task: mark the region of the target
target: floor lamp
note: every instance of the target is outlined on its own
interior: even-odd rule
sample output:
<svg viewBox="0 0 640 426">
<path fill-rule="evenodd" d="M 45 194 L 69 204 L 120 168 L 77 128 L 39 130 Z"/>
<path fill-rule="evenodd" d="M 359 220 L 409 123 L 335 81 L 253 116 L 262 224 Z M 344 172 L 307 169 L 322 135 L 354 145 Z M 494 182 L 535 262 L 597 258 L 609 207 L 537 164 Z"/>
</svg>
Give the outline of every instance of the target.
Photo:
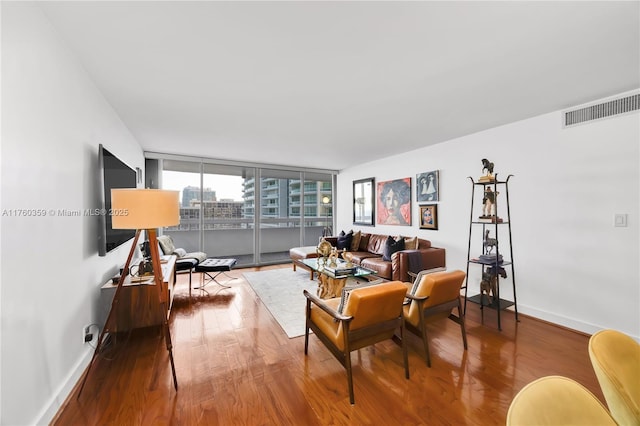
<svg viewBox="0 0 640 426">
<path fill-rule="evenodd" d="M 179 191 L 174 191 L 151 189 L 111 189 L 111 210 L 122 214 L 112 216 L 112 229 L 135 229 L 136 233 L 126 262 L 115 292 L 110 311 L 104 327 L 99 336 L 93 356 L 85 374 L 78 393 L 79 399 L 90 371 L 104 342 L 106 335 L 114 325 L 115 315 L 124 281 L 127 276 L 131 262 L 141 231 L 145 229 L 149 241 L 155 286 L 158 294 L 158 302 L 161 306 L 162 317 L 162 327 L 166 346 L 169 356 L 173 377 L 174 389 L 178 388 L 172 349 L 171 337 L 166 313 L 167 307 L 161 293 L 163 276 L 158 248 L 157 235 L 157 228 L 178 225 L 180 220 L 179 213 Z"/>
<path fill-rule="evenodd" d="M 325 196 L 322 198 L 322 202 L 325 208 L 325 213 L 326 217 L 325 222 L 325 228 L 324 226 L 322 237 L 331 236 L 332 232 L 331 227 L 329 227 L 329 222 L 328 218 L 329 214 L 329 205 L 331 200 L 329 196 Z"/>
</svg>

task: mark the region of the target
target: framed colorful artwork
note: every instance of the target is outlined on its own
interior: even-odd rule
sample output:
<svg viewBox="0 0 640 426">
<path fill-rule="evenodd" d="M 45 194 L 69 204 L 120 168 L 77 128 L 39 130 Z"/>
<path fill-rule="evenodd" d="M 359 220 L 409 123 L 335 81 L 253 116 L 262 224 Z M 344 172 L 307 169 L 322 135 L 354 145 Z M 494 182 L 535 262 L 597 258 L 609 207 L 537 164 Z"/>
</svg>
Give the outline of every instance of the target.
<svg viewBox="0 0 640 426">
<path fill-rule="evenodd" d="M 411 226 L 411 177 L 383 182 L 378 182 L 377 187 L 377 224 L 386 225 L 398 225 Z"/>
<path fill-rule="evenodd" d="M 421 173 L 416 176 L 416 186 L 417 202 L 430 202 L 439 201 L 439 174 L 438 170 Z"/>
</svg>

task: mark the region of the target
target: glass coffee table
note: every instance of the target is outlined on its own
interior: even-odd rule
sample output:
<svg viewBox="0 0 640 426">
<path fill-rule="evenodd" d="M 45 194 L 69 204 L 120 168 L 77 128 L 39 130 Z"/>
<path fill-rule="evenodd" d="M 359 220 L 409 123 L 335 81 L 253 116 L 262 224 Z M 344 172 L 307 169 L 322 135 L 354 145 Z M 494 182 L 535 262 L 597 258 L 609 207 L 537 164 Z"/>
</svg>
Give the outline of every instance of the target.
<svg viewBox="0 0 640 426">
<path fill-rule="evenodd" d="M 349 278 L 361 278 L 369 281 L 376 276 L 376 272 L 372 270 L 355 265 L 353 265 L 353 269 L 345 270 L 346 266 L 346 262 L 342 261 L 337 261 L 335 267 L 331 267 L 328 261 L 325 262 L 323 258 L 310 258 L 299 260 L 305 267 L 311 270 L 312 279 L 314 272 L 318 274 L 318 288 L 317 293 L 318 297 L 325 299 L 339 297 Z M 337 268 L 337 273 L 333 271 Z M 343 267 L 343 271 L 339 270 Z"/>
</svg>

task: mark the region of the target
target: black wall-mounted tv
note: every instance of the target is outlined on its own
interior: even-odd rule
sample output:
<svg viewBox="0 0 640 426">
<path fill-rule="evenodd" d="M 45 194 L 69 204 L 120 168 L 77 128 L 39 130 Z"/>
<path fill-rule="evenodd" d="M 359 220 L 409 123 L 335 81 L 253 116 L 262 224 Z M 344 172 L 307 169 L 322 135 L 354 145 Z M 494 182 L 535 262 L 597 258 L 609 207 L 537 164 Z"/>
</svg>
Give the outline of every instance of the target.
<svg viewBox="0 0 640 426">
<path fill-rule="evenodd" d="M 99 215 L 100 219 L 98 242 L 98 250 L 100 256 L 104 256 L 126 242 L 132 239 L 135 235 L 135 230 L 116 229 L 112 229 L 111 200 L 111 189 L 118 188 L 137 188 L 137 173 L 100 144 L 99 147 L 99 175 L 101 195 L 101 204 L 102 214 Z"/>
</svg>

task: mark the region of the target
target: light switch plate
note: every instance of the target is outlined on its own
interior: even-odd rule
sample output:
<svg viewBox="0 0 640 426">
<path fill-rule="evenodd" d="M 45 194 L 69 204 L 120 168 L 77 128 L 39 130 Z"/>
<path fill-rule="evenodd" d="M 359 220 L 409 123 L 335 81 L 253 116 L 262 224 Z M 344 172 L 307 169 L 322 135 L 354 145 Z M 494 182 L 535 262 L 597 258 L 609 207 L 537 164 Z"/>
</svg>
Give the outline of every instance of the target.
<svg viewBox="0 0 640 426">
<path fill-rule="evenodd" d="M 617 227 L 626 227 L 627 225 L 627 214 L 615 214 L 614 219 L 614 226 Z"/>
</svg>

